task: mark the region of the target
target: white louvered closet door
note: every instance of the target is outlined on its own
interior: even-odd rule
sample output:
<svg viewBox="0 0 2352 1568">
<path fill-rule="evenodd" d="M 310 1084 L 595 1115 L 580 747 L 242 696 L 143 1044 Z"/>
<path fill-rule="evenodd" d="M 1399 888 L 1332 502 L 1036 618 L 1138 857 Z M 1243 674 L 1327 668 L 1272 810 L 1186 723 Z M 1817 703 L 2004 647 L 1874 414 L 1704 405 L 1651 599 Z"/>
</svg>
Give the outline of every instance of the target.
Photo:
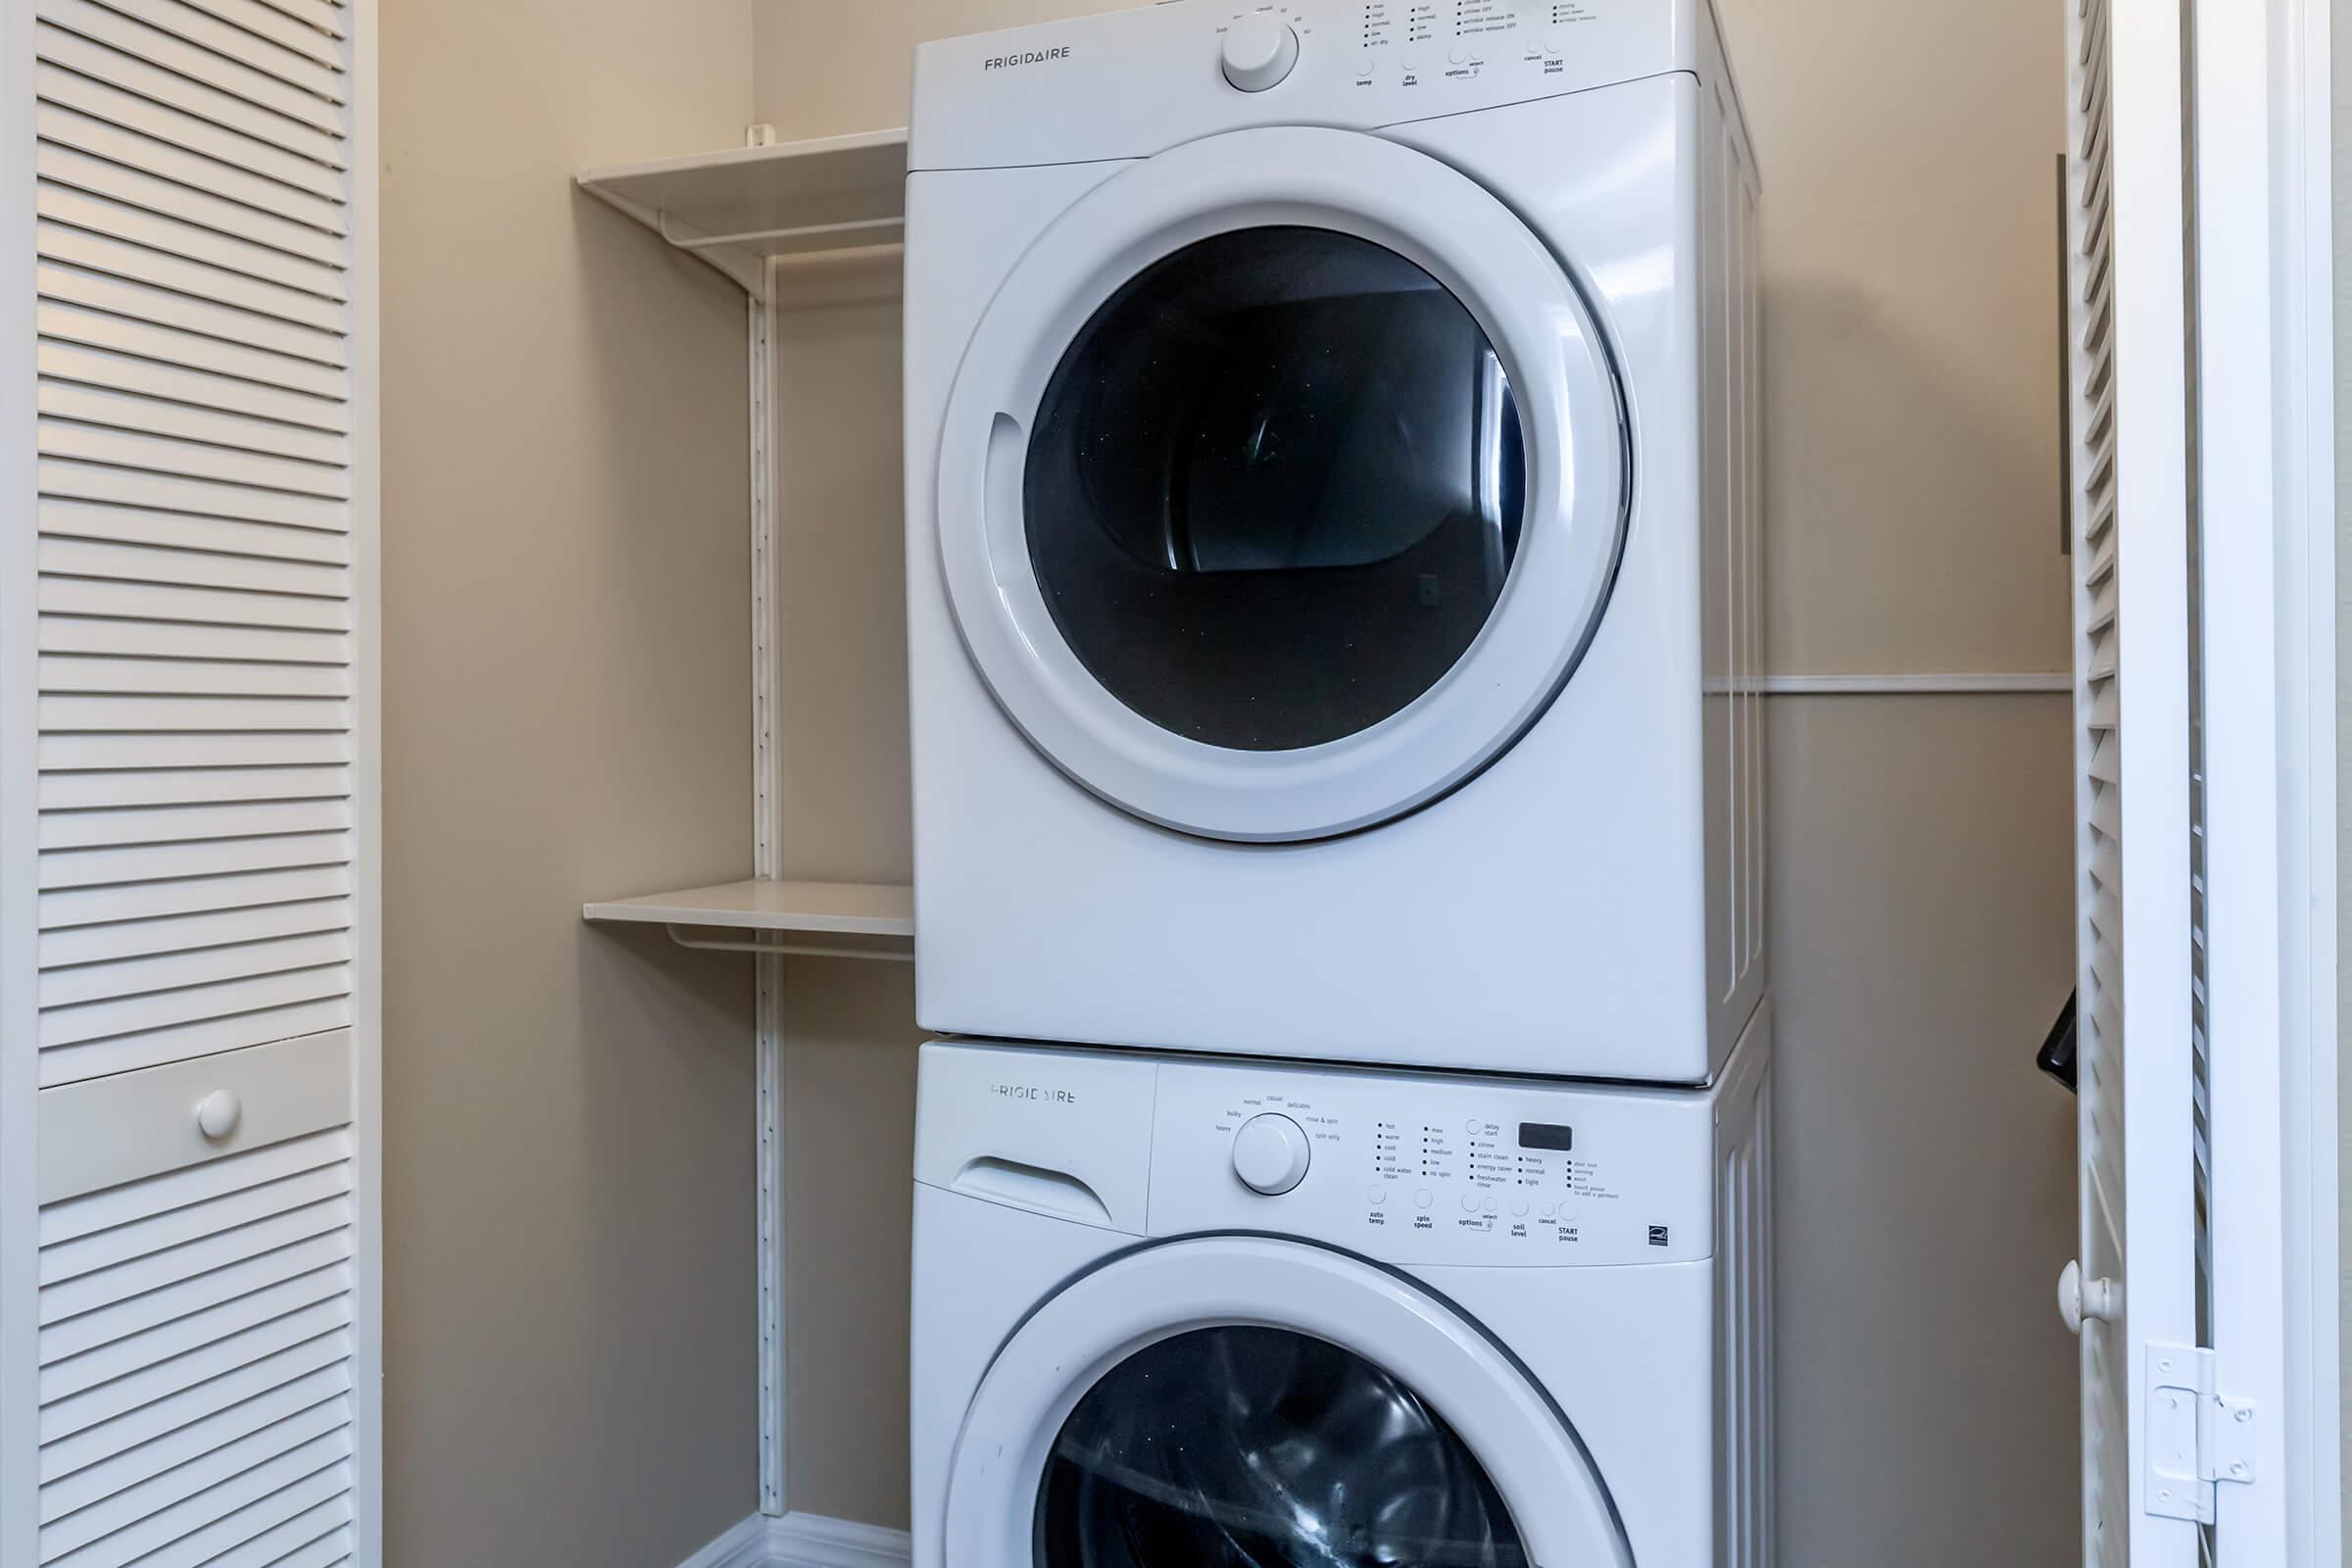
<svg viewBox="0 0 2352 1568">
<path fill-rule="evenodd" d="M 0 1391 L 31 1396 L 0 1413 L 0 1560 L 58 1568 L 301 1568 L 375 1560 L 376 1397 L 372 30 L 364 0 L 3 0 L 10 208 L 9 321 L 0 466 L 8 487 L 0 566 Z"/>
<path fill-rule="evenodd" d="M 2098 1567 L 2191 1568 L 2200 1554 L 2192 1486 L 2178 1477 L 2196 1463 L 2192 1359 L 2148 1348 L 2198 1344 L 2198 1111 L 2196 929 L 2202 905 L 2192 866 L 2194 818 L 2188 398 L 2189 327 L 2183 260 L 2181 15 L 2178 0 L 2077 0 L 2069 6 L 2069 279 L 2079 841 L 2081 1252 L 2062 1294 L 2082 1337 L 2085 1563 Z"/>
</svg>

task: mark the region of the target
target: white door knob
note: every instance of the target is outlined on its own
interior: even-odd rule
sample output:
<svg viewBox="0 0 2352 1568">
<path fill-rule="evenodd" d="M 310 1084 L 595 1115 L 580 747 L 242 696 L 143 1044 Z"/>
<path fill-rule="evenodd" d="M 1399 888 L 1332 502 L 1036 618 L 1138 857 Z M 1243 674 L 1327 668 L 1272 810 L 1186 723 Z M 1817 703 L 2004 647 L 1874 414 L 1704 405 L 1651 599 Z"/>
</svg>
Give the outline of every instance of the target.
<svg viewBox="0 0 2352 1568">
<path fill-rule="evenodd" d="M 234 1132 L 241 1118 L 242 1107 L 240 1098 L 230 1090 L 220 1090 L 209 1095 L 198 1103 L 195 1114 L 198 1128 L 207 1140 L 217 1142 L 226 1139 Z"/>
<path fill-rule="evenodd" d="M 1309 1142 L 1302 1129 L 1288 1116 L 1270 1113 L 1255 1116 L 1239 1130 L 1232 1152 L 1235 1174 L 1253 1191 L 1266 1196 L 1281 1196 L 1299 1186 L 1312 1162 Z"/>
<path fill-rule="evenodd" d="M 2058 1298 L 2062 1317 L 2071 1332 L 2080 1335 L 2084 1321 L 2119 1322 L 2123 1313 L 2123 1288 L 2120 1282 L 2107 1279 L 2084 1281 L 2079 1261 L 2070 1261 L 2062 1272 L 2058 1287 Z"/>
<path fill-rule="evenodd" d="M 1223 72 L 1230 84 L 1245 92 L 1262 92 L 1279 84 L 1290 75 L 1298 63 L 1300 47 L 1297 32 L 1288 23 L 1264 16 L 1250 16 L 1234 22 L 1225 32 L 1222 49 Z"/>
</svg>

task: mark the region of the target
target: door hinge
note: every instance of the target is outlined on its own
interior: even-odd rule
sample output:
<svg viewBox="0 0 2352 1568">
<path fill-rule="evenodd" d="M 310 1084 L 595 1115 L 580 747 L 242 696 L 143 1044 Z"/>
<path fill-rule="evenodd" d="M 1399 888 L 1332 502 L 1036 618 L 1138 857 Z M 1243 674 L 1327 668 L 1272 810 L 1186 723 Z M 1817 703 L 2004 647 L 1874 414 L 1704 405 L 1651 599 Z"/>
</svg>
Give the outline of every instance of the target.
<svg viewBox="0 0 2352 1568">
<path fill-rule="evenodd" d="M 2145 1509 L 2151 1515 L 2212 1524 L 2217 1519 L 2217 1488 L 2223 1484 L 2250 1484 L 2255 1480 L 2256 1411 L 2251 1402 L 2224 1396 L 2218 1390 L 2217 1356 L 2212 1349 L 2149 1343 L 2145 1351 L 2145 1402 L 2143 1416 Z"/>
</svg>

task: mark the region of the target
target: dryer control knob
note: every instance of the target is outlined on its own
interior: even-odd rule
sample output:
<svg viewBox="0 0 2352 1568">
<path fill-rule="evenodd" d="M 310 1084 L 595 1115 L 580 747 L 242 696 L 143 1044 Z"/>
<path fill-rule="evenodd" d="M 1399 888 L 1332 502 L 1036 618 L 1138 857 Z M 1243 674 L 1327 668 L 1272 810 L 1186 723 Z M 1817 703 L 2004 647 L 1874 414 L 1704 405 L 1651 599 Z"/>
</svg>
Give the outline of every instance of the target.
<svg viewBox="0 0 2352 1568">
<path fill-rule="evenodd" d="M 1234 21 L 1225 33 L 1222 48 L 1223 74 L 1234 87 L 1245 92 L 1262 92 L 1280 84 L 1294 72 L 1301 48 L 1296 30 L 1287 23 L 1272 17 L 1250 16 Z"/>
<path fill-rule="evenodd" d="M 1299 1186 L 1309 1168 L 1312 1156 L 1306 1133 L 1290 1117 L 1276 1113 L 1258 1114 L 1244 1125 L 1236 1136 L 1232 1156 L 1236 1174 L 1248 1187 L 1264 1196 L 1281 1196 Z"/>
</svg>

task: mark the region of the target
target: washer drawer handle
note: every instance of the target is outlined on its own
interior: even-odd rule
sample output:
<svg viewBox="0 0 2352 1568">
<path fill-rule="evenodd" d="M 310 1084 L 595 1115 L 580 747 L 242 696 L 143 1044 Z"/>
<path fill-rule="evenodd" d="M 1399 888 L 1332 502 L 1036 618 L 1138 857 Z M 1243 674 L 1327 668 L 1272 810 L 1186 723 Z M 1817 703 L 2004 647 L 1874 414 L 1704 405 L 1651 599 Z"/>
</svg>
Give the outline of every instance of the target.
<svg viewBox="0 0 2352 1568">
<path fill-rule="evenodd" d="M 196 1106 L 195 1119 L 199 1130 L 209 1142 L 220 1143 L 232 1135 L 241 1120 L 242 1108 L 241 1100 L 233 1091 L 222 1089 L 206 1096 Z"/>
</svg>

